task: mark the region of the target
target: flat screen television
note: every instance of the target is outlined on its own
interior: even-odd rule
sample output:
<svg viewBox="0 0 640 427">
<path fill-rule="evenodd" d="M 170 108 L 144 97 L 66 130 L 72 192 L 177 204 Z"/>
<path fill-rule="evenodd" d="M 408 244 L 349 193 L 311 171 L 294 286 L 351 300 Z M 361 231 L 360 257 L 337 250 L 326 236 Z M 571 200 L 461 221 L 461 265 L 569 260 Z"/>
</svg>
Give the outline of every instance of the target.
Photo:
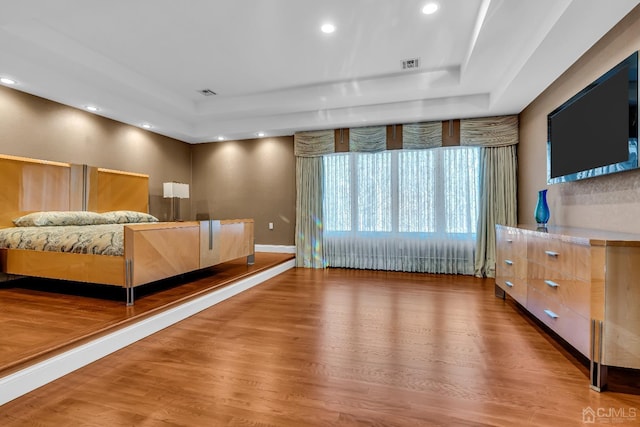
<svg viewBox="0 0 640 427">
<path fill-rule="evenodd" d="M 548 116 L 547 163 L 547 180 L 549 184 L 578 180 L 638 168 L 638 84 L 638 52 L 635 52 L 553 111 Z"/>
</svg>

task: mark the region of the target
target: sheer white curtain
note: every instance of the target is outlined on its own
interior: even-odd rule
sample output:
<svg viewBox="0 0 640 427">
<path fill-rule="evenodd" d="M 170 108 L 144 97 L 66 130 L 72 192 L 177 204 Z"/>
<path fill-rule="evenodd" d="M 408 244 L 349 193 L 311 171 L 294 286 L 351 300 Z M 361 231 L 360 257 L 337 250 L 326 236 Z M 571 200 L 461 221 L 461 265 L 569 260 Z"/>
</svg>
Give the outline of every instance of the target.
<svg viewBox="0 0 640 427">
<path fill-rule="evenodd" d="M 473 274 L 476 226 L 478 214 L 479 149 L 474 147 L 454 147 L 423 150 L 397 150 L 374 153 L 349 153 L 324 156 L 324 194 L 323 201 L 324 223 L 324 255 L 328 266 L 418 272 Z"/>
</svg>

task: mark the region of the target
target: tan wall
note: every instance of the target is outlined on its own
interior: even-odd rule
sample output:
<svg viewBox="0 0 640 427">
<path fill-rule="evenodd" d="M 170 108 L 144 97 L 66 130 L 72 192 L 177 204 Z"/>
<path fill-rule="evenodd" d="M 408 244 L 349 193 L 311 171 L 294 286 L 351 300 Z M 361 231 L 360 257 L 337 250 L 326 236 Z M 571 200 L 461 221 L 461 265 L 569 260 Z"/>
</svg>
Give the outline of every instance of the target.
<svg viewBox="0 0 640 427">
<path fill-rule="evenodd" d="M 193 177 L 192 208 L 193 215 L 206 216 L 217 219 L 226 219 L 247 217 L 255 219 L 255 239 L 257 244 L 282 245 L 294 245 L 295 221 L 295 159 L 293 149 L 293 137 L 280 137 L 251 140 L 228 141 L 194 145 L 192 149 Z M 274 223 L 274 230 L 268 230 L 268 222 Z"/>
<path fill-rule="evenodd" d="M 191 198 L 180 202 L 181 219 L 195 219 L 197 213 L 212 213 L 215 219 L 254 218 L 256 222 L 256 244 L 293 245 L 295 222 L 295 166 L 292 137 L 191 145 L 128 125 L 9 88 L 0 85 L 0 153 L 12 155 L 95 166 L 148 174 L 150 178 L 150 212 L 163 220 L 170 220 L 170 200 L 162 198 L 162 182 L 177 181 L 191 184 Z M 268 230 L 268 222 L 274 222 L 274 230 Z"/>
<path fill-rule="evenodd" d="M 189 183 L 190 177 L 190 146 L 185 143 L 83 111 L 12 89 L 0 85 L 0 153 L 46 160 L 59 161 L 149 174 L 150 212 L 162 220 L 169 219 L 170 202 L 162 198 L 162 182 L 175 180 Z M 188 202 L 182 202 L 182 214 L 190 216 Z"/>
<path fill-rule="evenodd" d="M 548 188 L 548 200 L 551 212 L 551 224 L 619 231 L 640 232 L 640 170 L 626 172 L 574 182 L 546 185 L 546 155 L 547 117 L 549 113 L 615 65 L 640 48 L 640 6 L 637 7 L 526 108 L 520 115 L 520 143 L 518 148 L 519 182 L 518 196 L 519 222 L 530 224 L 535 222 L 533 216 L 538 190 Z"/>
</svg>

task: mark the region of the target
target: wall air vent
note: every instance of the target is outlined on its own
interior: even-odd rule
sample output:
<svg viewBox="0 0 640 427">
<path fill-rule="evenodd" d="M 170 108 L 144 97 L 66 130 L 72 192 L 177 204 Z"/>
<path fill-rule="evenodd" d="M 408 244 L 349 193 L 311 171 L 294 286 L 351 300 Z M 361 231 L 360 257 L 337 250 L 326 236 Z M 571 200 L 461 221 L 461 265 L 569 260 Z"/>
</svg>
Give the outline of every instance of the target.
<svg viewBox="0 0 640 427">
<path fill-rule="evenodd" d="M 217 95 L 216 92 L 215 92 L 210 89 L 202 89 L 197 91 L 204 96 L 208 96 Z"/>
<path fill-rule="evenodd" d="M 415 69 L 419 68 L 419 64 L 420 60 L 419 58 L 410 58 L 412 59 L 408 59 L 402 60 L 402 70 L 408 70 Z"/>
</svg>

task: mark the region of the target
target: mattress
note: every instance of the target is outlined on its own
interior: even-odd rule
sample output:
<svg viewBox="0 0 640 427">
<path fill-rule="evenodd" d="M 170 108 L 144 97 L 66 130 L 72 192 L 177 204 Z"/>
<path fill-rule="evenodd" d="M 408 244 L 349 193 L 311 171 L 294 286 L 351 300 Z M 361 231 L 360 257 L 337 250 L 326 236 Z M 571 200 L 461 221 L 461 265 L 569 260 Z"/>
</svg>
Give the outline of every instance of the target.
<svg viewBox="0 0 640 427">
<path fill-rule="evenodd" d="M 44 226 L 34 227 L 15 227 L 0 229 L 0 249 L 18 249 L 102 255 L 117 256 L 124 256 L 124 224 L 101 224 L 97 225 Z"/>
</svg>

